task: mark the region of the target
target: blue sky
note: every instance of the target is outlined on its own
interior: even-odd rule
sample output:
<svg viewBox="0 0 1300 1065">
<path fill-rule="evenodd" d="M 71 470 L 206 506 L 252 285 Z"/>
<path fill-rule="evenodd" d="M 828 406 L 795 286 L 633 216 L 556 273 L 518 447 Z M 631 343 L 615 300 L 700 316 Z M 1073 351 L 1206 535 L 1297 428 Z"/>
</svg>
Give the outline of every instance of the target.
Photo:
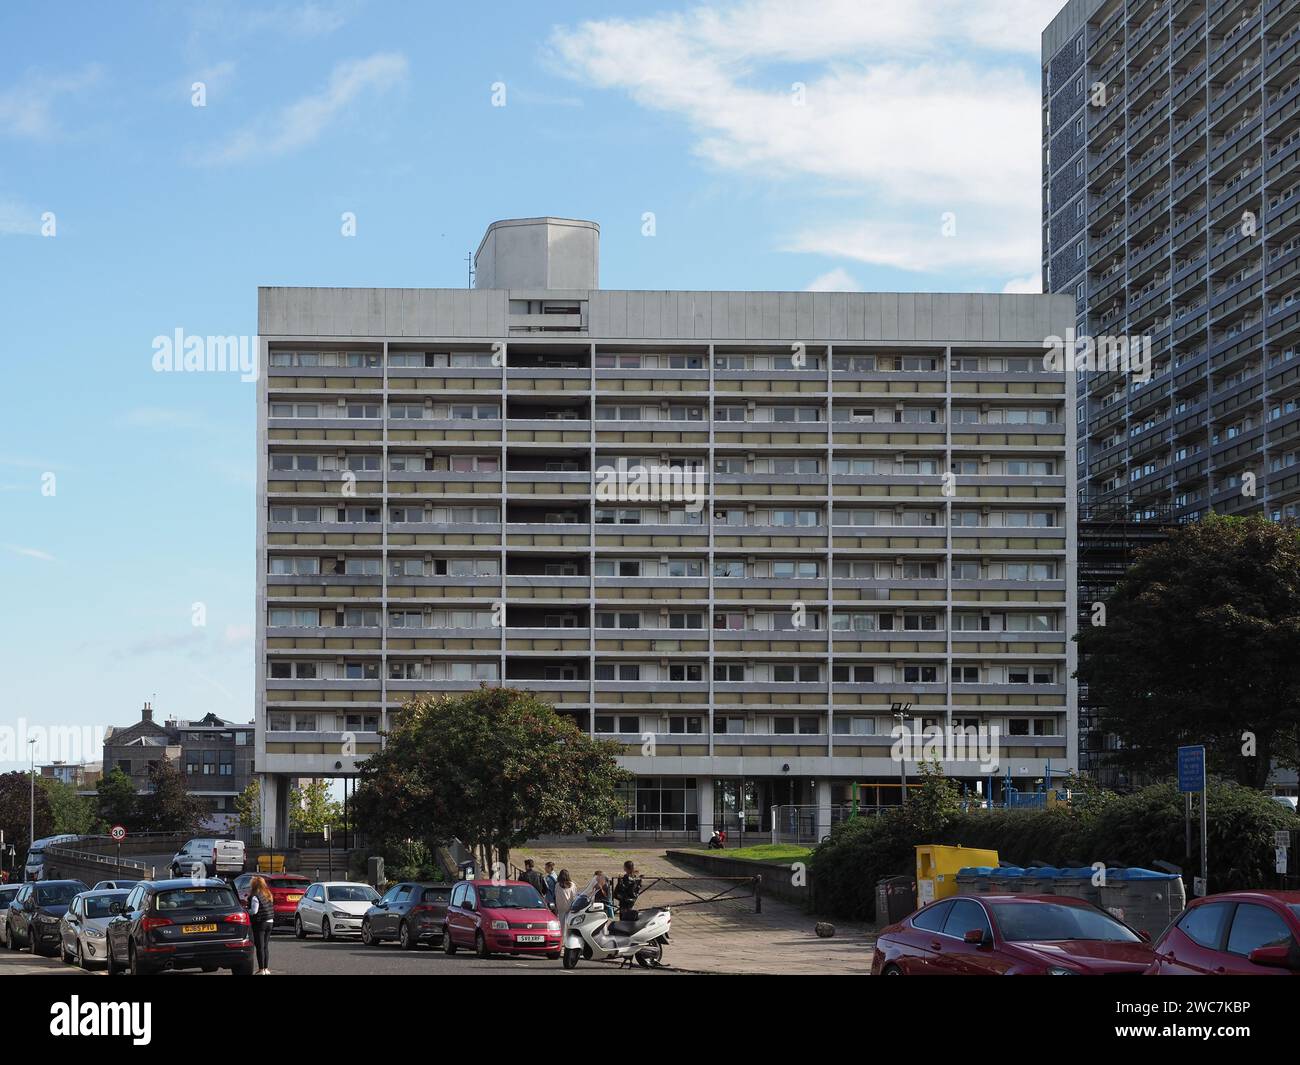
<svg viewBox="0 0 1300 1065">
<path fill-rule="evenodd" d="M 463 287 L 468 253 L 494 218 L 548 214 L 590 218 L 602 223 L 602 285 L 612 288 L 1038 290 L 1038 40 L 1057 0 L 827 0 L 821 3 L 508 3 L 454 5 L 373 0 L 103 4 L 8 1 L 0 11 L 0 502 L 0 725 L 128 724 L 148 697 L 162 716 L 253 716 L 254 386 L 223 375 L 154 373 L 151 340 L 180 328 L 194 335 L 253 334 L 257 285 Z M 343 212 L 356 214 L 356 237 L 340 235 Z M 206 87 L 205 107 L 193 106 L 194 82 Z"/>
</svg>

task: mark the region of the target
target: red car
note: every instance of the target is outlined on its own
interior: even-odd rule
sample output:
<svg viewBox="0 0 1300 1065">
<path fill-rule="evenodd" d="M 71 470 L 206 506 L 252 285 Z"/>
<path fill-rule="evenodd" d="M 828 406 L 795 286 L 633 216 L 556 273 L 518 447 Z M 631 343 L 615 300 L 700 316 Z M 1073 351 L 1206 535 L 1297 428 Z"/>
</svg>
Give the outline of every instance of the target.
<svg viewBox="0 0 1300 1065">
<path fill-rule="evenodd" d="M 561 933 L 559 920 L 533 886 L 524 882 L 510 881 L 473 880 L 458 882 L 453 889 L 448 905 L 443 942 L 445 952 L 452 956 L 459 948 L 473 949 L 479 957 L 489 957 L 495 953 L 518 955 L 544 955 L 553 959 L 561 957 Z"/>
<path fill-rule="evenodd" d="M 294 927 L 298 905 L 312 881 L 303 875 L 292 873 L 245 873 L 235 879 L 234 886 L 242 904 L 247 908 L 249 901 L 249 886 L 254 876 L 260 875 L 266 882 L 274 900 L 274 927 Z"/>
<path fill-rule="evenodd" d="M 1154 975 L 1198 975 L 1203 974 L 1300 975 L 1300 891 L 1238 891 L 1194 899 L 1184 912 L 1166 929 L 1154 946 L 1155 958 L 1147 973 Z"/>
<path fill-rule="evenodd" d="M 881 932 L 877 939 L 872 966 L 873 975 L 1067 975 L 1143 973 L 1153 961 L 1153 949 L 1145 937 L 1089 902 L 1065 896 L 983 895 L 942 898 Z"/>
</svg>

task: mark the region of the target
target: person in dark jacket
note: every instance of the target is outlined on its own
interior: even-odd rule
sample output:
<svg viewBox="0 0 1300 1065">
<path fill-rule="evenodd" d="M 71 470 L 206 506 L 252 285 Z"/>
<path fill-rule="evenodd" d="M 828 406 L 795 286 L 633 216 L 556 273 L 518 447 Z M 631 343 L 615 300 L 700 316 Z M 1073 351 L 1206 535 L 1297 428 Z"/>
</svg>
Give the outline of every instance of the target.
<svg viewBox="0 0 1300 1065">
<path fill-rule="evenodd" d="M 260 876 L 254 876 L 250 882 L 248 908 L 252 929 L 257 961 L 256 975 L 269 975 L 269 943 L 274 920 L 274 898 L 265 880 Z"/>
<path fill-rule="evenodd" d="M 526 859 L 524 863 L 524 869 L 520 876 L 521 880 L 533 886 L 541 896 L 546 897 L 547 893 L 547 886 L 544 877 L 534 867 L 534 859 Z"/>
<path fill-rule="evenodd" d="M 615 885 L 613 896 L 619 907 L 619 920 L 631 920 L 635 918 L 635 903 L 642 890 L 642 878 L 636 870 L 633 860 L 629 860 L 624 863 L 624 871 Z"/>
</svg>

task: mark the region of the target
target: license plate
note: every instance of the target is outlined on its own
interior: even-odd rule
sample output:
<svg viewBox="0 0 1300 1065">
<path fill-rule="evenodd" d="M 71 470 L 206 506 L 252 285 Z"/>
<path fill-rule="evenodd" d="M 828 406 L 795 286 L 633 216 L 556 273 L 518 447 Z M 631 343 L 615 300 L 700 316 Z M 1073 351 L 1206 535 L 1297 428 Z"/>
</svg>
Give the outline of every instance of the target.
<svg viewBox="0 0 1300 1065">
<path fill-rule="evenodd" d="M 205 924 L 194 924 L 182 927 L 183 934 L 206 933 L 215 933 L 218 926 L 214 923 L 209 923 Z"/>
<path fill-rule="evenodd" d="M 300 901 L 303 896 L 300 894 L 291 894 L 287 896 L 287 901 L 292 902 L 296 902 Z"/>
<path fill-rule="evenodd" d="M 517 942 L 522 943 L 545 943 L 545 937 L 541 935 L 517 935 Z"/>
</svg>

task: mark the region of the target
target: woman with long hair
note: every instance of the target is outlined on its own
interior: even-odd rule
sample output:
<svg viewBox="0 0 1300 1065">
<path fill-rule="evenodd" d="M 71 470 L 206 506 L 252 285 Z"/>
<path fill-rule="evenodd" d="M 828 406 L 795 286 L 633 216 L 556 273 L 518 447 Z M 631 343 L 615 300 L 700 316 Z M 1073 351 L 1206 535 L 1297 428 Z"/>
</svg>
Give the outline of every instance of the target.
<svg viewBox="0 0 1300 1065">
<path fill-rule="evenodd" d="M 274 898 L 264 878 L 259 875 L 253 877 L 249 884 L 249 895 L 248 908 L 252 929 L 257 961 L 256 975 L 269 975 L 269 943 L 274 920 Z"/>
</svg>

